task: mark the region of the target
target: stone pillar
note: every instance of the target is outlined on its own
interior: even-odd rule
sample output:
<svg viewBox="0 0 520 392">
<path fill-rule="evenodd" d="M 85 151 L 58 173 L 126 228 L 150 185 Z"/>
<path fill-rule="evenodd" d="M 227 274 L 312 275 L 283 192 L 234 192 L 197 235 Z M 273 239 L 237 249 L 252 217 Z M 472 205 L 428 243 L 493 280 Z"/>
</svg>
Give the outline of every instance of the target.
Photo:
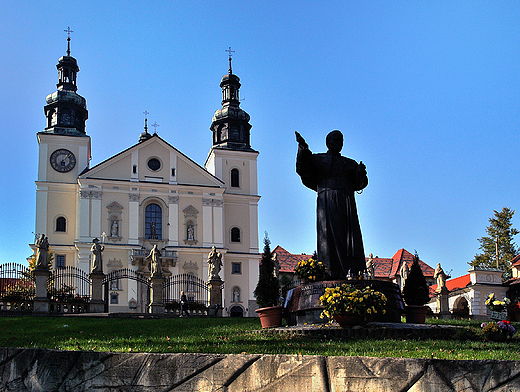
<svg viewBox="0 0 520 392">
<path fill-rule="evenodd" d="M 151 302 L 149 305 L 149 313 L 165 313 L 165 305 L 163 301 L 163 286 L 165 279 L 161 274 L 156 274 L 148 279 L 151 283 L 151 290 L 150 294 Z"/>
<path fill-rule="evenodd" d="M 207 283 L 209 289 L 209 293 L 210 309 L 209 313 L 211 316 L 222 317 L 222 286 L 224 283 L 219 277 L 211 279 Z"/>
<path fill-rule="evenodd" d="M 103 272 L 92 272 L 89 276 L 91 281 L 90 302 L 90 308 L 89 313 L 103 313 L 105 310 L 105 302 L 103 298 L 103 288 L 102 281 L 105 275 Z"/>
<path fill-rule="evenodd" d="M 440 290 L 436 291 L 437 300 L 437 304 L 438 314 L 440 318 L 450 318 L 451 316 L 449 308 L 448 298 L 449 290 L 445 287 L 441 287 Z"/>
<path fill-rule="evenodd" d="M 49 312 L 49 300 L 47 296 L 47 281 L 49 277 L 49 269 L 34 269 L 35 285 L 35 296 L 33 300 L 33 312 Z"/>
</svg>

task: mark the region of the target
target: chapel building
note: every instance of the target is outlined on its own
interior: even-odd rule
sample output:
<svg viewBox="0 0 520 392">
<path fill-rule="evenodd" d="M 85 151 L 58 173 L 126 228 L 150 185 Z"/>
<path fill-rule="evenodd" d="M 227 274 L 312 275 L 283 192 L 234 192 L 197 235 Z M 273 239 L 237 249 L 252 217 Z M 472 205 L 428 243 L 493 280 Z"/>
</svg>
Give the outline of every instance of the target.
<svg viewBox="0 0 520 392">
<path fill-rule="evenodd" d="M 230 57 L 229 72 L 221 79 L 222 107 L 215 112 L 211 124 L 212 141 L 208 138 L 209 153 L 204 166 L 199 165 L 155 133 L 148 133 L 146 118 L 143 134 L 136 135 L 136 144 L 91 167 L 91 137 L 87 135 L 85 125 L 88 115 L 86 100 L 77 93 L 77 76 L 79 69 L 76 59 L 70 55 L 70 37 L 67 54 L 59 59 L 57 90 L 46 97 L 45 114 L 47 127 L 36 135 L 39 146 L 35 234 L 46 234 L 54 254 L 53 267 L 75 266 L 87 273 L 91 271 L 91 246 L 96 237 L 103 246 L 103 273 L 126 268 L 147 275 L 150 271 L 145 258 L 155 244 L 160 249 L 163 271 L 166 276 L 188 274 L 208 280 L 208 254 L 214 246 L 222 255 L 222 268 L 220 276 L 224 282 L 223 301 L 224 315 L 253 316 L 256 304 L 253 294 L 258 278 L 259 260 L 258 227 L 257 152 L 250 145 L 250 116 L 240 108 L 239 96 L 240 80 L 232 71 Z M 149 294 L 135 281 L 123 279 L 110 285 L 110 312 L 146 312 Z"/>
</svg>

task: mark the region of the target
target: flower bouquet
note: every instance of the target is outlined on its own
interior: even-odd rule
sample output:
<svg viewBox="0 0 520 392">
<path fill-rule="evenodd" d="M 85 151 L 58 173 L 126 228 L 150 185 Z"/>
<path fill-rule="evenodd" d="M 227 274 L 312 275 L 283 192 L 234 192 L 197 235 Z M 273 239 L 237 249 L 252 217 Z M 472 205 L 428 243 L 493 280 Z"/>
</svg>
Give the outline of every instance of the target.
<svg viewBox="0 0 520 392">
<path fill-rule="evenodd" d="M 299 261 L 295 269 L 295 272 L 298 278 L 306 282 L 312 282 L 321 281 L 325 278 L 327 270 L 325 266 L 321 261 L 317 261 L 314 256 L 306 260 L 304 259 Z"/>
<path fill-rule="evenodd" d="M 490 293 L 487 299 L 486 298 L 485 304 L 491 312 L 491 318 L 497 320 L 503 319 L 507 318 L 507 308 L 510 303 L 509 299 L 505 297 L 501 300 L 497 299 L 494 293 Z"/>
<path fill-rule="evenodd" d="M 382 293 L 374 290 L 368 286 L 362 289 L 357 288 L 347 284 L 343 284 L 339 286 L 325 289 L 325 293 L 320 298 L 320 302 L 324 309 L 320 316 L 322 318 L 327 317 L 331 322 L 333 318 L 341 325 L 352 325 L 361 324 L 369 321 L 377 313 L 386 314 L 386 296 Z M 347 319 L 342 322 L 341 319 Z"/>
<path fill-rule="evenodd" d="M 496 322 L 494 321 L 487 323 L 482 323 L 481 326 L 483 331 L 484 339 L 492 341 L 504 341 L 513 336 L 517 332 L 513 326 L 510 322 L 506 320 Z"/>
</svg>

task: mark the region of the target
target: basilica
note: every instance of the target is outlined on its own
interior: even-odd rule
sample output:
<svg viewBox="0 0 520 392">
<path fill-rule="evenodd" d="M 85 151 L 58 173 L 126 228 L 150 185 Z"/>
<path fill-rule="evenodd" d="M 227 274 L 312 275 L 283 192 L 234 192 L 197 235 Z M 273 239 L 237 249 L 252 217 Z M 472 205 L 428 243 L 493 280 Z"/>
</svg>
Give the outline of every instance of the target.
<svg viewBox="0 0 520 392">
<path fill-rule="evenodd" d="M 149 274 L 146 256 L 155 245 L 160 249 L 163 272 L 167 275 L 189 274 L 204 280 L 208 278 L 208 255 L 214 246 L 222 256 L 221 278 L 225 283 L 223 291 L 223 315 L 253 316 L 256 304 L 253 294 L 258 278 L 259 260 L 258 225 L 257 152 L 250 145 L 250 117 L 240 106 L 239 98 L 240 80 L 232 71 L 230 57 L 228 73 L 221 79 L 222 98 L 221 107 L 214 113 L 211 123 L 212 140 L 208 140 L 209 155 L 202 167 L 155 133 L 149 133 L 146 120 L 143 132 L 135 137 L 137 143 L 91 167 L 91 138 L 86 131 L 88 112 L 85 98 L 77 93 L 78 62 L 70 55 L 70 37 L 67 52 L 57 63 L 58 77 L 57 90 L 46 97 L 45 113 L 46 127 L 37 136 L 39 147 L 35 234 L 45 234 L 54 253 L 53 269 L 74 266 L 88 273 L 92 270 L 92 244 L 96 238 L 103 247 L 103 273 L 125 269 Z M 146 293 L 133 280 L 123 280 L 110 285 L 110 312 L 145 312 L 147 303 Z"/>
</svg>

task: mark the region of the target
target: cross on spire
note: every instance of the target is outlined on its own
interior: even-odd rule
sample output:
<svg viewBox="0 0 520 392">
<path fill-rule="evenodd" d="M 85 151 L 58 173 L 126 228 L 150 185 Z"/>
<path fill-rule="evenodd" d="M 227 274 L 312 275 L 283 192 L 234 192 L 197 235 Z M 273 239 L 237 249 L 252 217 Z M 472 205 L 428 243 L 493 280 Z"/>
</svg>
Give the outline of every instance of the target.
<svg viewBox="0 0 520 392">
<path fill-rule="evenodd" d="M 70 29 L 70 26 L 68 26 L 67 30 L 64 30 L 64 32 L 66 32 L 68 36 L 67 39 L 67 56 L 70 56 L 70 43 L 71 39 L 70 37 L 70 33 L 75 32 Z"/>
<path fill-rule="evenodd" d="M 232 74 L 232 68 L 231 64 L 232 60 L 232 53 L 235 53 L 235 51 L 231 50 L 231 47 L 228 47 L 230 48 L 224 51 L 228 52 L 229 64 L 229 74 Z"/>
<path fill-rule="evenodd" d="M 150 125 L 153 127 L 154 127 L 154 133 L 157 133 L 157 127 L 161 126 L 155 121 L 154 124 Z"/>
</svg>

